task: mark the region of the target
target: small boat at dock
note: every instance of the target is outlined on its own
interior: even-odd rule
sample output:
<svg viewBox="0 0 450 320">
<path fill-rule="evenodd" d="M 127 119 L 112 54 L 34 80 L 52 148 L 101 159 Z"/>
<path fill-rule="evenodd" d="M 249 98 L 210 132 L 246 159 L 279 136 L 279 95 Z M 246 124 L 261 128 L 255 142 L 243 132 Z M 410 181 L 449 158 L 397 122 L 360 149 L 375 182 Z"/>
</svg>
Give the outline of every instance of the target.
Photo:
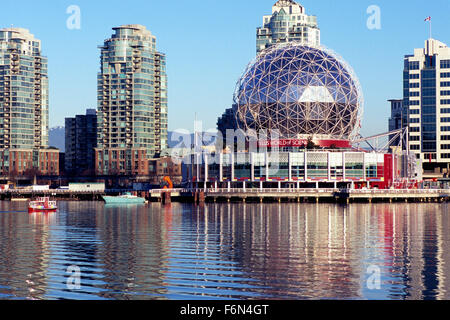
<svg viewBox="0 0 450 320">
<path fill-rule="evenodd" d="M 133 195 L 130 193 L 125 193 L 124 195 L 116 196 L 102 196 L 102 197 L 106 204 L 144 204 L 146 203 L 146 199 Z"/>
<path fill-rule="evenodd" d="M 57 209 L 57 205 L 56 201 L 50 201 L 49 197 L 40 197 L 42 198 L 38 198 L 35 200 L 30 201 L 28 205 L 28 211 L 29 213 L 38 212 L 55 212 Z"/>
</svg>

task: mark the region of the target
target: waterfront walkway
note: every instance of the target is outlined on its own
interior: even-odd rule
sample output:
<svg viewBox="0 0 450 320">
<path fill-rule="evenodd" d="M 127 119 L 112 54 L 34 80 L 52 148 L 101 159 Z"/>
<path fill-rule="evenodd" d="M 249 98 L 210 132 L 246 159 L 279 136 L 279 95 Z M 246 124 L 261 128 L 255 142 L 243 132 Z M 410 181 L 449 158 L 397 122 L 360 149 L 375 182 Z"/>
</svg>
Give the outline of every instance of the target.
<svg viewBox="0 0 450 320">
<path fill-rule="evenodd" d="M 77 190 L 57 189 L 36 190 L 28 189 L 9 189 L 7 190 L 0 190 L 0 200 L 21 199 L 28 199 L 36 197 L 50 197 L 55 198 L 61 200 L 102 200 L 102 195 L 117 195 L 121 194 L 125 192 L 136 192 L 132 190 L 112 189 L 103 190 L 81 189 Z M 148 197 L 148 191 L 144 192 L 140 191 L 142 192 L 138 192 L 140 196 Z"/>
<path fill-rule="evenodd" d="M 213 189 L 194 189 L 150 190 L 150 200 L 161 201 L 169 196 L 171 201 L 186 201 L 190 199 L 199 202 L 210 202 L 223 201 L 227 202 L 236 201 L 245 202 L 249 201 L 253 202 L 276 201 L 280 202 L 285 201 L 308 202 L 334 201 L 339 202 L 370 202 L 374 201 L 383 202 L 395 202 L 399 201 L 408 202 L 440 202 L 449 201 L 450 195 L 450 189 L 388 189 L 384 190 L 372 189 L 253 189 L 233 188 Z"/>
<path fill-rule="evenodd" d="M 187 202 L 308 202 L 398 202 L 448 202 L 450 198 L 450 189 L 331 189 L 303 189 L 275 188 L 271 189 L 249 188 L 212 188 L 202 189 L 157 189 L 137 192 L 137 195 L 144 197 L 151 201 L 167 203 L 172 201 Z M 82 190 L 75 191 L 58 189 L 42 190 L 20 189 L 0 190 L 0 200 L 28 199 L 39 196 L 47 196 L 62 200 L 102 200 L 102 195 L 118 195 L 126 191 L 133 192 L 132 190 L 106 190 L 102 191 Z"/>
</svg>

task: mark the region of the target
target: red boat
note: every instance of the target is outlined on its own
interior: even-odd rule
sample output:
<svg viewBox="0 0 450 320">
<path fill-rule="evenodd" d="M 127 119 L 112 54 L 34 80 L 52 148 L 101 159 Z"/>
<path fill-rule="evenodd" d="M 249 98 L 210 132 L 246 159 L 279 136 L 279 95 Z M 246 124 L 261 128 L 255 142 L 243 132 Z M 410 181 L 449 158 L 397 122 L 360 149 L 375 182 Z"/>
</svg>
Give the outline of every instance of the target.
<svg viewBox="0 0 450 320">
<path fill-rule="evenodd" d="M 41 197 L 43 198 L 38 198 L 35 200 L 29 202 L 28 209 L 29 213 L 36 212 L 55 212 L 57 209 L 57 205 L 56 201 L 51 201 L 50 202 L 49 197 Z"/>
</svg>

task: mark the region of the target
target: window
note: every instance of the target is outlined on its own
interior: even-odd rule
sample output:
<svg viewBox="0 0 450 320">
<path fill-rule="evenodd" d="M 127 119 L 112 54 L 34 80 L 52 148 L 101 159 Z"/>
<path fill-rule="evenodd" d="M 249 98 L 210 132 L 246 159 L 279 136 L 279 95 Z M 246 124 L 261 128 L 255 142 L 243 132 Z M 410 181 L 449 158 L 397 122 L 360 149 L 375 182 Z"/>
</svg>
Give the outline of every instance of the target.
<svg viewBox="0 0 450 320">
<path fill-rule="evenodd" d="M 450 140 L 450 135 L 443 135 L 440 137 L 442 138 L 440 139 L 445 141 L 446 140 Z"/>
<path fill-rule="evenodd" d="M 436 142 L 423 142 L 423 147 L 424 151 L 432 151 L 436 150 Z"/>
<path fill-rule="evenodd" d="M 446 150 L 450 150 L 450 144 L 442 144 L 441 147 L 441 149 Z"/>
<path fill-rule="evenodd" d="M 443 108 L 442 110 L 441 108 L 441 113 L 450 113 L 450 108 Z"/>
<path fill-rule="evenodd" d="M 441 118 L 441 122 L 450 122 L 450 117 L 443 117 L 445 118 Z"/>
<path fill-rule="evenodd" d="M 435 88 L 424 88 L 422 91 L 422 95 L 425 96 L 430 96 L 434 97 L 436 95 L 436 91 Z"/>
<path fill-rule="evenodd" d="M 450 105 L 450 99 L 443 99 L 442 101 L 441 99 L 441 104 L 444 105 Z"/>
<path fill-rule="evenodd" d="M 420 132 L 420 127 L 410 127 L 409 130 L 411 132 Z"/>
<path fill-rule="evenodd" d="M 410 136 L 410 141 L 420 141 L 420 136 Z"/>
<path fill-rule="evenodd" d="M 449 96 L 450 95 L 450 91 L 442 91 L 440 92 L 441 96 Z"/>
<path fill-rule="evenodd" d="M 441 84 L 441 87 L 450 87 L 450 82 L 441 82 L 440 86 Z"/>
<path fill-rule="evenodd" d="M 410 123 L 420 123 L 420 119 L 418 118 L 410 118 Z"/>
<path fill-rule="evenodd" d="M 441 73 L 441 78 L 450 78 L 450 72 L 443 72 L 445 73 Z"/>
<path fill-rule="evenodd" d="M 409 70 L 419 70 L 420 66 L 418 61 L 411 61 L 413 62 L 409 62 Z"/>
<path fill-rule="evenodd" d="M 441 153 L 441 158 L 444 159 L 450 159 L 450 153 L 443 153 L 442 155 Z"/>
<path fill-rule="evenodd" d="M 434 97 L 425 97 L 427 98 L 423 98 L 422 101 L 424 105 L 434 105 L 436 102 L 436 98 Z"/>
<path fill-rule="evenodd" d="M 410 148 L 410 150 L 420 150 L 420 145 L 411 145 Z"/>
<path fill-rule="evenodd" d="M 441 60 L 440 64 L 440 68 L 444 69 L 446 68 L 450 68 L 450 60 Z"/>
<path fill-rule="evenodd" d="M 434 123 L 436 118 L 436 116 L 434 115 L 425 115 L 422 117 L 422 121 L 425 123 Z M 416 123 L 418 123 L 417 121 Z"/>
</svg>

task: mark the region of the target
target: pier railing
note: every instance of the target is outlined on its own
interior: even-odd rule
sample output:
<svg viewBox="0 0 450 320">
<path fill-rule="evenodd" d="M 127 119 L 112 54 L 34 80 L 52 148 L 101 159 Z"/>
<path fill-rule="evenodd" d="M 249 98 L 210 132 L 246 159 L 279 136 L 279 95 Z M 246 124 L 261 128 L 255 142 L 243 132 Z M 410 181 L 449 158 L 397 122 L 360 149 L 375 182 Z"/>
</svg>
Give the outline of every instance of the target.
<svg viewBox="0 0 450 320">
<path fill-rule="evenodd" d="M 204 189 L 200 188 L 198 189 L 158 189 L 150 190 L 150 194 L 160 194 L 164 192 L 179 193 L 186 193 L 205 192 L 205 194 L 250 194 L 273 193 L 285 194 L 306 193 L 312 194 L 335 193 L 346 193 L 352 195 L 379 195 L 384 194 L 399 195 L 421 195 L 428 194 L 432 195 L 439 194 L 450 194 L 450 189 L 335 189 L 331 188 L 327 189 L 314 189 L 310 188 L 306 189 L 284 188 L 263 188 L 265 189 L 253 188 L 210 188 Z"/>
</svg>

